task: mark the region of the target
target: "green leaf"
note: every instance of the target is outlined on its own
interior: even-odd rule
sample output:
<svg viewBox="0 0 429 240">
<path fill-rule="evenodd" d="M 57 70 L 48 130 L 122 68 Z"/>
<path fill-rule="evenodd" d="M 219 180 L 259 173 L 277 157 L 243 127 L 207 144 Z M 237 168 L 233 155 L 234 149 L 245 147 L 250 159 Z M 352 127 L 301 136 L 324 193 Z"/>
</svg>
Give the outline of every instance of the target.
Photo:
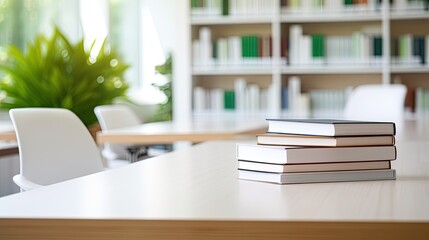
<svg viewBox="0 0 429 240">
<path fill-rule="evenodd" d="M 4 77 L 0 81 L 0 91 L 2 95 L 0 102 L 0 108 L 8 109 L 26 107 L 60 107 L 70 109 L 88 126 L 93 124 L 97 121 L 92 109 L 96 106 L 111 103 L 115 97 L 124 96 L 129 87 L 123 76 L 129 66 L 121 60 L 115 49 L 111 49 L 107 54 L 105 42 L 103 44 L 102 49 L 96 57 L 96 62 L 91 64 L 89 60 L 90 50 L 86 50 L 83 38 L 76 43 L 70 42 L 66 36 L 56 26 L 53 35 L 48 38 L 43 35 L 37 36 L 34 41 L 29 43 L 25 52 L 11 45 L 6 47 L 7 60 L 0 63 L 0 69 Z M 112 59 L 116 59 L 119 63 L 113 68 L 110 63 Z M 98 76 L 103 76 L 104 82 L 97 82 Z M 115 86 L 116 81 L 121 82 L 120 87 Z"/>
</svg>

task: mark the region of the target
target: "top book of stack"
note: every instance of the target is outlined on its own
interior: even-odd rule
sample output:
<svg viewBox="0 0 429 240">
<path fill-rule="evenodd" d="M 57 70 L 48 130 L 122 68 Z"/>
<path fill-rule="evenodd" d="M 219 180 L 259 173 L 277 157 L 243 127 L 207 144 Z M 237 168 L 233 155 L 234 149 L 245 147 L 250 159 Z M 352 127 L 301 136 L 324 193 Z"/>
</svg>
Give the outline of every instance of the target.
<svg viewBox="0 0 429 240">
<path fill-rule="evenodd" d="M 395 124 L 394 122 L 382 122 L 364 121 L 344 120 L 322 119 L 267 119 L 268 123 L 268 128 L 267 133 L 275 133 L 290 134 L 305 135 L 328 136 L 347 136 L 382 135 L 395 135 L 396 131 Z"/>
</svg>

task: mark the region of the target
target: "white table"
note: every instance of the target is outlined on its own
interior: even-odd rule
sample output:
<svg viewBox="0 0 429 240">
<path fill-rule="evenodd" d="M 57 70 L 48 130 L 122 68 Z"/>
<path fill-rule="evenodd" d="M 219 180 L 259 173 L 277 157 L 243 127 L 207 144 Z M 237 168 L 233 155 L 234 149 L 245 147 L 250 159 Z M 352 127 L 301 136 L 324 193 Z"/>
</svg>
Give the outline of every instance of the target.
<svg viewBox="0 0 429 240">
<path fill-rule="evenodd" d="M 397 171 L 397 181 L 377 181 L 284 185 L 238 180 L 236 170 L 235 143 L 245 140 L 216 141 L 199 144 L 194 147 L 166 154 L 119 168 L 76 179 L 31 191 L 0 198 L 0 239 L 11 237 L 18 239 L 36 238 L 49 239 L 238 239 L 312 239 L 429 239 L 429 138 L 412 140 L 413 132 L 397 142 L 398 158 L 392 165 Z"/>
</svg>

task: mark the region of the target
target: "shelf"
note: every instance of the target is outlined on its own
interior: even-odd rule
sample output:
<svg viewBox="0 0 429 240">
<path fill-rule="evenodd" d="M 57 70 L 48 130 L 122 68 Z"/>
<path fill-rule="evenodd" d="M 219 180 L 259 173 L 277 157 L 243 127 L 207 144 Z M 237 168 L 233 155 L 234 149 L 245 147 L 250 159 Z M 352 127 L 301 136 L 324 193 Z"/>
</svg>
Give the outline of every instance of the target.
<svg viewBox="0 0 429 240">
<path fill-rule="evenodd" d="M 409 20 L 428 19 L 429 21 L 429 12 L 421 10 L 422 11 L 410 11 L 392 12 L 390 14 L 390 19 L 393 20 Z"/>
<path fill-rule="evenodd" d="M 404 62 L 389 56 L 397 53 L 396 49 L 392 48 L 389 40 L 409 33 L 413 36 L 427 36 L 429 32 L 426 22 L 429 18 L 429 11 L 421 9 L 406 9 L 391 9 L 392 4 L 387 0 L 383 0 L 383 4 L 337 8 L 331 5 L 316 9 L 314 5 L 309 6 L 301 3 L 302 8 L 294 8 L 279 0 L 273 0 L 272 14 L 266 15 L 267 11 L 256 14 L 221 16 L 222 15 L 190 15 L 190 25 L 192 40 L 197 39 L 208 42 L 210 38 L 212 42 L 222 39 L 221 46 L 217 45 L 215 49 L 229 49 L 224 39 L 248 34 L 270 36 L 270 53 L 262 56 L 271 56 L 270 61 L 241 62 L 227 54 L 217 54 L 218 58 L 207 59 L 210 54 L 206 47 L 203 55 L 199 55 L 197 46 L 195 52 L 191 41 L 191 51 L 196 59 L 190 64 L 192 87 L 197 86 L 204 90 L 216 88 L 231 89 L 232 83 L 239 78 L 250 84 L 258 85 L 264 91 L 263 107 L 267 113 L 257 113 L 254 117 L 270 114 L 287 117 L 303 116 L 308 117 L 341 116 L 341 112 L 336 113 L 330 112 L 302 112 L 296 113 L 284 111 L 284 95 L 282 91 L 285 86 L 296 87 L 298 93 L 315 89 L 327 89 L 369 83 L 383 83 L 388 84 L 398 80 L 395 75 L 404 74 L 403 80 L 413 86 L 415 79 L 426 78 L 429 74 L 429 64 L 421 65 L 413 59 L 406 65 L 399 65 Z M 190 107 L 194 117 L 210 118 L 219 117 L 223 118 L 250 117 L 234 111 L 219 112 L 218 105 L 212 108 L 217 112 L 197 112 L 203 109 Z M 324 36 L 323 45 L 330 41 L 329 55 L 327 45 L 323 51 L 324 62 L 312 57 L 314 53 L 310 50 L 320 42 L 316 35 Z M 198 32 L 204 26 L 213 31 L 209 36 L 201 37 Z M 294 77 L 303 81 L 303 88 L 288 80 Z M 292 51 L 289 46 L 294 40 L 301 43 Z M 248 2 L 265 4 L 271 0 L 256 0 Z M 354 51 L 353 55 L 349 52 L 356 43 L 361 44 Z M 317 40 L 312 48 L 306 49 L 313 40 Z M 362 58 L 354 57 L 358 49 Z M 305 105 L 307 100 L 305 95 L 301 100 Z M 419 79 L 417 84 L 426 87 L 427 83 L 422 84 Z M 283 58 L 287 54 L 290 62 Z M 318 79 L 317 83 L 311 79 Z M 236 51 L 233 56 L 238 56 Z"/>
<path fill-rule="evenodd" d="M 393 65 L 395 66 L 391 66 L 391 73 L 429 73 L 429 65 L 423 65 L 413 66 L 407 65 L 403 66 Z"/>
<path fill-rule="evenodd" d="M 281 23 L 310 23 L 331 22 L 354 22 L 377 21 L 381 21 L 382 18 L 380 12 L 358 13 L 351 13 L 345 12 L 343 13 L 335 13 L 329 14 L 325 13 L 305 14 L 282 14 L 281 19 Z"/>
<path fill-rule="evenodd" d="M 273 67 L 270 65 L 258 66 L 252 65 L 247 66 L 233 67 L 223 66 L 201 67 L 194 67 L 192 71 L 192 75 L 196 76 L 199 75 L 271 75 L 273 72 Z"/>
<path fill-rule="evenodd" d="M 282 67 L 281 72 L 283 74 L 366 74 L 381 74 L 382 70 L 381 66 L 377 66 L 373 67 L 367 65 L 363 66 L 341 66 L 341 67 L 321 65 L 317 66 L 312 65 L 311 67 L 307 66 L 293 67 Z"/>
<path fill-rule="evenodd" d="M 193 114 L 193 119 L 198 121 L 213 120 L 220 119 L 225 120 L 236 121 L 234 120 L 240 121 L 252 119 L 252 121 L 259 120 L 263 120 L 264 122 L 266 118 L 271 115 L 266 111 L 248 112 L 244 112 L 230 111 L 226 110 L 221 112 L 207 111 L 197 111 L 199 112 L 194 111 Z"/>
<path fill-rule="evenodd" d="M 194 25 L 223 25 L 244 24 L 269 24 L 273 23 L 272 16 L 265 16 L 192 16 L 191 19 L 191 24 Z"/>
</svg>

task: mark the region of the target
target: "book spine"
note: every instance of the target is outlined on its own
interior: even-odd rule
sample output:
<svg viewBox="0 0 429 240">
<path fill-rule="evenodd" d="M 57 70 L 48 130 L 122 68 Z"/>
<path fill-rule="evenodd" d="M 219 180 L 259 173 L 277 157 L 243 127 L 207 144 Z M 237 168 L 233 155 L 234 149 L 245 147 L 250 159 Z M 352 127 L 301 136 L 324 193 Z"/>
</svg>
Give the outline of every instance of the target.
<svg viewBox="0 0 429 240">
<path fill-rule="evenodd" d="M 288 99 L 288 87 L 283 87 L 281 91 L 281 107 L 283 110 L 287 110 L 289 106 L 288 101 L 289 97 Z"/>
<path fill-rule="evenodd" d="M 234 82 L 235 100 L 235 104 L 237 112 L 244 112 L 245 110 L 245 93 L 247 84 L 245 80 L 242 78 L 237 78 Z"/>
<path fill-rule="evenodd" d="M 197 112 L 201 112 L 205 110 L 206 108 L 205 89 L 201 87 L 194 87 L 193 91 L 193 95 L 194 111 Z"/>
<path fill-rule="evenodd" d="M 299 25 L 293 25 L 290 27 L 290 31 L 289 38 L 290 36 L 289 43 L 289 52 L 290 56 L 289 61 L 291 65 L 294 65 L 299 64 L 300 54 L 300 50 L 301 48 L 300 44 L 302 37 L 302 27 Z"/>
<path fill-rule="evenodd" d="M 373 41 L 374 56 L 377 57 L 381 57 L 382 55 L 382 40 L 381 36 L 374 36 Z"/>
<path fill-rule="evenodd" d="M 225 90 L 224 93 L 224 109 L 228 110 L 232 110 L 235 109 L 235 95 L 234 91 L 230 90 Z"/>
<path fill-rule="evenodd" d="M 312 53 L 312 57 L 313 63 L 322 63 L 325 56 L 325 51 L 324 36 L 320 34 L 312 34 L 311 37 L 312 47 L 311 45 Z"/>
<path fill-rule="evenodd" d="M 212 45 L 211 32 L 210 28 L 206 27 L 204 27 L 200 29 L 199 33 L 200 51 L 201 55 L 200 56 L 201 64 L 206 65 L 210 65 L 212 62 L 212 58 L 213 52 L 212 54 L 213 49 Z"/>
<path fill-rule="evenodd" d="M 293 114 L 298 111 L 299 107 L 299 102 L 301 91 L 301 82 L 299 77 L 293 76 L 289 78 L 288 83 L 288 90 L 289 88 L 288 97 L 288 106 L 291 113 Z"/>
<path fill-rule="evenodd" d="M 222 0 L 222 15 L 225 16 L 229 15 L 229 0 Z"/>
</svg>

